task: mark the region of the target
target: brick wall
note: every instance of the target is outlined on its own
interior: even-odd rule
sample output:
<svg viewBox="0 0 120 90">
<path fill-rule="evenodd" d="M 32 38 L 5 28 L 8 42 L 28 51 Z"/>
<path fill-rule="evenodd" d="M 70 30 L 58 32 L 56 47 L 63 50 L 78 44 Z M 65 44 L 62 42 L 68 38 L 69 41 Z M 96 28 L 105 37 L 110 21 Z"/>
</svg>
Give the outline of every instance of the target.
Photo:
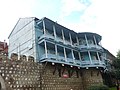
<svg viewBox="0 0 120 90">
<path fill-rule="evenodd" d="M 15 54 L 13 54 L 11 58 L 12 59 L 3 59 L 6 57 L 2 56 L 3 58 L 1 59 L 0 66 L 0 73 L 3 78 L 5 82 L 5 85 L 7 89 L 5 90 L 41 90 L 39 89 L 40 87 L 40 75 L 41 65 L 37 63 L 34 62 L 34 58 L 30 57 L 28 57 L 28 61 L 25 56 L 21 56 L 20 60 L 17 59 L 17 55 Z"/>
<path fill-rule="evenodd" d="M 103 83 L 103 81 L 101 73 L 99 69 L 94 68 L 91 68 L 87 69 L 82 69 L 82 78 L 84 86 L 84 89 L 88 88 L 89 86 L 96 85 L 102 85 Z"/>
<path fill-rule="evenodd" d="M 13 54 L 11 55 L 11 59 L 8 59 L 7 56 L 2 53 L 0 53 L 0 72 L 1 76 L 3 79 L 5 84 L 6 90 L 85 90 L 86 88 L 87 87 L 94 84 L 103 84 L 103 80 L 102 79 L 101 74 L 99 71 L 99 69 L 95 69 L 93 68 L 86 70 L 88 69 L 79 69 L 76 67 L 72 67 L 68 65 L 58 64 L 53 64 L 49 62 L 41 63 L 43 64 L 34 62 L 34 58 L 30 56 L 28 57 L 24 56 L 26 55 L 21 55 L 19 61 L 17 54 Z"/>
<path fill-rule="evenodd" d="M 78 68 L 72 67 L 72 68 L 69 66 L 63 66 L 58 64 L 52 65 L 50 64 L 52 63 L 48 63 L 46 66 L 45 70 L 44 68 L 44 73 L 42 75 L 42 84 L 43 90 L 83 90 L 82 80 L 80 74 L 80 70 L 76 69 Z"/>
</svg>

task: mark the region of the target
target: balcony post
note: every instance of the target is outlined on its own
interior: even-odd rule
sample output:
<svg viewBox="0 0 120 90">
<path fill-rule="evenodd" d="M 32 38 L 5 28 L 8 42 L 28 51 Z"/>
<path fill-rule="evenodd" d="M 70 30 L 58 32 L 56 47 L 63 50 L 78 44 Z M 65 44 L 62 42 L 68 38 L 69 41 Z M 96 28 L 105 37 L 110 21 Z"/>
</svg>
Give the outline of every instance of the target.
<svg viewBox="0 0 120 90">
<path fill-rule="evenodd" d="M 85 33 L 85 38 L 87 45 L 88 48 L 89 46 L 86 34 Z"/>
<path fill-rule="evenodd" d="M 89 58 L 92 65 L 92 61 L 90 51 L 88 51 Z"/>
<path fill-rule="evenodd" d="M 93 36 L 96 48 L 97 48 L 97 42 L 95 36 Z"/>
<path fill-rule="evenodd" d="M 70 41 L 72 47 L 72 40 L 71 33 L 69 33 Z"/>
<path fill-rule="evenodd" d="M 56 60 L 58 60 L 58 56 L 57 51 L 58 53 L 57 49 L 57 45 L 55 43 L 55 48 Z"/>
<path fill-rule="evenodd" d="M 47 59 L 47 48 L 46 41 L 44 41 L 45 47 L 45 56 Z"/>
<path fill-rule="evenodd" d="M 63 30 L 62 28 L 62 34 L 63 42 L 65 45 L 65 39 Z"/>
<path fill-rule="evenodd" d="M 45 47 L 45 56 L 47 59 L 47 48 L 46 41 L 44 41 Z M 44 20 L 42 20 L 43 22 L 43 27 L 44 35 L 46 35 L 45 24 Z"/>
<path fill-rule="evenodd" d="M 78 52 L 79 57 L 80 61 L 82 61 L 80 52 Z"/>
<path fill-rule="evenodd" d="M 53 25 L 54 36 L 56 40 L 56 32 L 55 25 Z"/>
<path fill-rule="evenodd" d="M 45 24 L 44 20 L 42 20 L 43 22 L 43 27 L 44 35 L 46 35 Z"/>
<path fill-rule="evenodd" d="M 77 36 L 76 35 L 77 45 L 79 45 L 79 41 Z"/>
<path fill-rule="evenodd" d="M 75 64 L 75 59 L 73 51 L 73 49 L 71 49 L 73 61 Z"/>
<path fill-rule="evenodd" d="M 97 51 L 97 56 L 100 64 L 100 59 L 99 54 Z"/>
<path fill-rule="evenodd" d="M 65 47 L 64 46 L 64 51 L 65 61 L 67 61 L 67 59 Z"/>
</svg>

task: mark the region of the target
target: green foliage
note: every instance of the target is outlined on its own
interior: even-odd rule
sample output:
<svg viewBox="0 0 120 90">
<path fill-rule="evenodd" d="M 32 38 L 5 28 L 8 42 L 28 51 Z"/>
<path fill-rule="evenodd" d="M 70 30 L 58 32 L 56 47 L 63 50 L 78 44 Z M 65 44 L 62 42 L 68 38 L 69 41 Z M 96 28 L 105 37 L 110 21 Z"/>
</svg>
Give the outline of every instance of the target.
<svg viewBox="0 0 120 90">
<path fill-rule="evenodd" d="M 88 89 L 86 90 L 109 90 L 109 87 L 105 85 L 96 85 L 88 87 Z"/>
<path fill-rule="evenodd" d="M 120 59 L 120 50 L 118 50 L 117 55 L 117 59 Z"/>
<path fill-rule="evenodd" d="M 113 65 L 115 68 L 116 69 L 120 69 L 120 59 L 117 59 L 113 61 Z"/>
<path fill-rule="evenodd" d="M 120 80 L 120 69 L 116 69 L 115 73 L 116 79 Z"/>
<path fill-rule="evenodd" d="M 116 78 L 116 79 L 120 80 L 120 49 L 117 53 L 117 59 L 113 61 L 113 65 L 115 69 L 114 68 L 114 72 L 113 72 Z"/>
<path fill-rule="evenodd" d="M 108 90 L 116 90 L 116 87 L 113 87 Z"/>
</svg>

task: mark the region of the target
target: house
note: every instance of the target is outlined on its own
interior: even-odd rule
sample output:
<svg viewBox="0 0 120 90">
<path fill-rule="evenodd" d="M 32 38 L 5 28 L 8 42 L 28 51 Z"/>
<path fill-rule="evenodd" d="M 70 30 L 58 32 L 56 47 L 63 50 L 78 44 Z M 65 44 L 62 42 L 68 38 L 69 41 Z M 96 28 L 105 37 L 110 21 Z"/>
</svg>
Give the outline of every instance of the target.
<svg viewBox="0 0 120 90">
<path fill-rule="evenodd" d="M 60 90 L 62 90 L 63 86 L 67 88 L 71 86 L 71 87 L 75 89 L 72 90 L 79 90 L 78 88 L 84 89 L 82 87 L 86 88 L 91 85 L 96 84 L 103 84 L 102 73 L 103 73 L 109 69 L 108 65 L 111 58 L 107 57 L 108 53 L 101 45 L 102 36 L 98 34 L 90 32 L 80 32 L 78 33 L 63 26 L 45 17 L 41 19 L 39 19 L 35 17 L 30 17 L 26 18 L 20 18 L 13 29 L 9 36 L 9 47 L 8 54 L 9 52 L 9 57 L 13 54 L 11 53 L 16 53 L 18 57 L 18 61 L 22 55 L 34 57 L 35 62 L 40 63 L 44 66 L 46 75 L 43 81 L 44 81 L 44 85 L 48 86 L 50 88 L 51 86 L 53 90 L 53 86 L 48 83 L 54 83 L 54 86 L 55 84 L 57 89 L 58 87 L 56 86 L 59 86 Z M 66 87 L 65 85 L 64 78 L 72 78 L 68 80 L 67 79 L 66 83 Z M 50 81 L 49 77 L 52 77 Z M 67 82 L 71 82 L 69 85 Z M 77 87 L 74 87 L 75 83 Z M 47 90 L 52 90 L 50 89 L 44 89 Z M 70 88 L 69 89 L 65 89 L 65 90 L 69 90 Z M 70 80 L 75 81 L 73 82 Z M 63 81 L 58 81 L 61 80 Z"/>
</svg>

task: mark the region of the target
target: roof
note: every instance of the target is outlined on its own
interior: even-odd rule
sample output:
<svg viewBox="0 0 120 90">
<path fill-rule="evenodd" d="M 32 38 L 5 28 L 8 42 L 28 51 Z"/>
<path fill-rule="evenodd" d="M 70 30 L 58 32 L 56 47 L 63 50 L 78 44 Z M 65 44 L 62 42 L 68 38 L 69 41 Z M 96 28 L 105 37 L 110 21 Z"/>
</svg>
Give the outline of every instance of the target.
<svg viewBox="0 0 120 90">
<path fill-rule="evenodd" d="M 104 48 L 103 48 L 105 52 L 115 58 L 116 58 L 111 52 Z"/>
</svg>

